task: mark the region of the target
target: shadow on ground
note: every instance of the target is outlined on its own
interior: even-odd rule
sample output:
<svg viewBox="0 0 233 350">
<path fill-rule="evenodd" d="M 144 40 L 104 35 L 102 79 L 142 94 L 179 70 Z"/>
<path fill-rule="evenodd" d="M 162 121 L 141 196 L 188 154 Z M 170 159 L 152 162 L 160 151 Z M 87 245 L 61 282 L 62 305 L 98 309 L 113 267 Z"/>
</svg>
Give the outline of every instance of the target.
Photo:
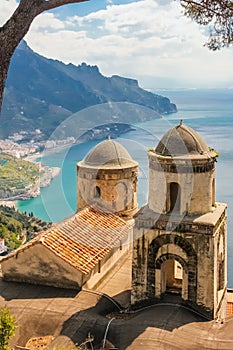
<svg viewBox="0 0 233 350">
<path fill-rule="evenodd" d="M 212 321 L 207 323 L 202 317 L 191 310 L 185 308 L 181 305 L 168 302 L 152 305 L 134 313 L 119 313 L 119 304 L 120 300 L 125 306 L 128 302 L 130 296 L 129 291 L 125 291 L 115 296 L 115 300 L 99 293 L 87 291 L 73 291 L 48 287 L 34 286 L 29 284 L 6 282 L 0 281 L 0 308 L 7 305 L 19 325 L 11 346 L 24 346 L 31 337 L 42 337 L 48 335 L 52 335 L 62 341 L 71 339 L 73 343 L 82 343 L 89 333 L 94 336 L 94 348 L 98 350 L 106 333 L 108 340 L 120 350 L 158 350 L 162 349 L 169 350 L 220 349 L 219 350 L 233 349 L 233 317 L 222 325 Z"/>
<path fill-rule="evenodd" d="M 59 288 L 29 284 L 25 283 L 13 282 L 4 281 L 4 280 L 0 278 L 0 296 L 8 301 L 15 299 L 30 299 L 53 298 L 72 298 L 76 296 L 79 290 L 73 290 L 69 289 Z"/>
<path fill-rule="evenodd" d="M 129 313 L 119 312 L 119 310 L 110 300 L 103 296 L 95 306 L 86 310 L 73 314 L 72 317 L 65 321 L 61 333 L 62 335 L 71 338 L 73 342 L 79 344 L 83 342 L 90 331 L 94 338 L 94 345 L 95 349 L 99 349 L 105 334 L 108 324 L 107 339 L 113 343 L 119 350 L 128 349 L 131 345 L 133 350 L 138 348 L 133 345 L 135 340 L 140 338 L 150 327 L 150 337 L 152 343 L 148 349 L 157 349 L 151 336 L 152 332 L 155 338 L 160 339 L 162 332 L 167 333 L 166 337 L 176 329 L 194 322 L 202 322 L 206 321 L 205 319 L 191 310 L 186 309 L 180 305 L 176 304 L 171 305 L 168 302 L 149 306 L 140 311 Z M 118 300 L 125 300 L 128 296 L 128 291 L 117 295 L 114 299 Z M 183 346 L 179 349 L 185 349 Z M 141 345 L 140 349 L 144 349 Z M 145 340 L 148 344 L 148 339 Z"/>
</svg>

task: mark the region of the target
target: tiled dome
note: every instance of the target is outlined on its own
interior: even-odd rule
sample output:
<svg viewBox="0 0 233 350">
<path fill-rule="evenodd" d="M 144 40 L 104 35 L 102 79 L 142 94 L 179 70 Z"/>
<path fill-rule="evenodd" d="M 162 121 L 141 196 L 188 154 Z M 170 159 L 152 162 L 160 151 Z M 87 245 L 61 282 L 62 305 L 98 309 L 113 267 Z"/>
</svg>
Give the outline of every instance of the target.
<svg viewBox="0 0 233 350">
<path fill-rule="evenodd" d="M 109 167 L 107 168 L 124 167 L 122 168 L 136 166 L 137 164 L 132 158 L 126 149 L 119 143 L 115 141 L 111 140 L 105 140 L 94 147 L 86 157 L 83 161 L 83 165 L 87 166 L 96 167 Z"/>
<path fill-rule="evenodd" d="M 163 156 L 178 156 L 190 154 L 191 155 L 201 155 L 209 153 L 209 149 L 207 145 L 201 136 L 195 131 L 191 128 L 182 124 L 175 126 L 165 133 L 155 150 L 156 153 Z"/>
</svg>

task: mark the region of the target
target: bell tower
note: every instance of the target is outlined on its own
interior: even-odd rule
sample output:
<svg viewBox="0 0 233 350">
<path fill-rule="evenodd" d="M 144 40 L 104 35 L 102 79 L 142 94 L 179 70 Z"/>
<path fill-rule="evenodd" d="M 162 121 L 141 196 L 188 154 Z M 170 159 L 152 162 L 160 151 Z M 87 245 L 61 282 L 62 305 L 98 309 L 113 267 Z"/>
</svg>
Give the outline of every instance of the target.
<svg viewBox="0 0 233 350">
<path fill-rule="evenodd" d="M 199 311 L 212 318 L 224 318 L 226 307 L 227 257 L 226 232 L 226 204 L 215 202 L 215 167 L 217 152 L 209 148 L 201 136 L 191 128 L 181 123 L 172 128 L 164 135 L 154 151 L 148 151 L 149 165 L 149 191 L 148 204 L 140 210 L 135 220 L 133 260 L 133 273 L 132 304 L 144 299 L 162 298 L 169 293 L 179 294 L 181 302 Z"/>
</svg>

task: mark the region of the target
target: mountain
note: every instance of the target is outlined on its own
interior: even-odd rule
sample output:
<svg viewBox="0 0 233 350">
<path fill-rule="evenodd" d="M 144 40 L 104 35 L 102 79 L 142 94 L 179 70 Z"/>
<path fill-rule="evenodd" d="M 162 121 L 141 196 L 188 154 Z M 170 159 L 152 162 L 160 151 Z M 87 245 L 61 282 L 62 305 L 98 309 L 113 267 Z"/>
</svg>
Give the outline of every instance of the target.
<svg viewBox="0 0 233 350">
<path fill-rule="evenodd" d="M 169 99 L 144 90 L 140 88 L 136 80 L 125 78 L 115 75 L 111 77 L 106 77 L 101 74 L 97 66 L 91 66 L 84 63 L 78 66 L 71 64 L 67 65 L 59 61 L 46 58 L 38 54 L 31 50 L 25 41 L 22 41 L 16 50 L 12 58 L 5 89 L 1 116 L 0 137 L 7 137 L 15 132 L 24 131 L 33 133 L 36 129 L 40 129 L 41 133 L 36 134 L 47 138 L 61 122 L 71 115 L 88 107 L 96 105 L 123 102 L 139 105 L 147 108 L 160 114 L 164 114 L 176 112 L 176 106 Z M 143 121 L 147 118 L 144 113 L 143 117 L 140 117 L 140 113 L 131 113 L 128 119 L 124 114 L 123 120 L 119 120 L 127 123 L 132 122 Z M 148 113 L 148 119 L 151 119 L 151 113 Z M 116 122 L 110 116 L 110 122 Z M 100 120 L 104 124 L 105 120 Z"/>
</svg>

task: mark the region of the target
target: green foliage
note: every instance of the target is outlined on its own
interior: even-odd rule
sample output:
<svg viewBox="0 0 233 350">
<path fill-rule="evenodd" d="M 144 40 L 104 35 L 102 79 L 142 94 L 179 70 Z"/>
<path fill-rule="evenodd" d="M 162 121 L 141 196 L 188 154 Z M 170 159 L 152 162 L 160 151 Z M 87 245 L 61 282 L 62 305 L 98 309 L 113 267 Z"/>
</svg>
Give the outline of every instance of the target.
<svg viewBox="0 0 233 350">
<path fill-rule="evenodd" d="M 0 196 L 3 198 L 7 198 L 16 196 L 25 192 L 25 188 L 29 188 L 36 183 L 39 177 L 39 171 L 38 166 L 34 163 L 30 162 L 10 156 L 0 152 Z"/>
<path fill-rule="evenodd" d="M 14 336 L 16 328 L 17 328 L 15 317 L 11 315 L 7 307 L 5 306 L 0 312 L 0 349 L 3 350 L 10 350 L 9 343 L 10 339 Z"/>
<path fill-rule="evenodd" d="M 199 24 L 204 25 L 208 25 L 210 30 L 209 40 L 205 45 L 210 49 L 215 51 L 228 46 L 232 45 L 233 41 L 233 1 L 227 0 L 201 0 L 197 1 L 191 0 L 180 0 L 181 4 L 185 11 L 185 15 L 196 21 Z"/>
<path fill-rule="evenodd" d="M 209 150 L 215 152 L 215 162 L 217 162 L 217 159 L 220 155 L 220 153 L 213 148 L 209 147 Z"/>
<path fill-rule="evenodd" d="M 28 216 L 26 212 L 22 214 L 13 208 L 7 207 L 0 205 L 0 238 L 4 238 L 6 247 L 7 246 L 12 250 L 13 250 L 19 247 L 22 243 L 25 237 L 27 241 L 33 238 L 37 232 L 42 231 L 40 230 L 45 230 L 51 226 L 51 223 L 45 222 L 38 218 L 35 218 L 32 211 Z"/>
</svg>

